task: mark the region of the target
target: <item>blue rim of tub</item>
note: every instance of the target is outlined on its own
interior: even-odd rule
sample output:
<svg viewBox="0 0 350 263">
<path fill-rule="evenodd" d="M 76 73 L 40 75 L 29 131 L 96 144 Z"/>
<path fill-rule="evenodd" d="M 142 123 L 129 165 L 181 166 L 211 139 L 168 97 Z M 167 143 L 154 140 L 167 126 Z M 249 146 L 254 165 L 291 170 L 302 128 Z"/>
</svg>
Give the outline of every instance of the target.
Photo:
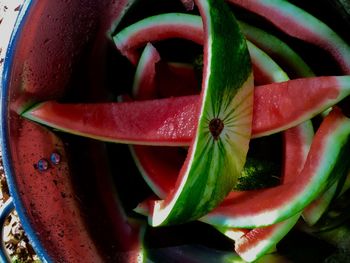
<svg viewBox="0 0 350 263">
<path fill-rule="evenodd" d="M 32 226 L 26 216 L 25 208 L 24 207 L 20 200 L 20 196 L 13 177 L 14 172 L 11 164 L 12 160 L 10 156 L 10 151 L 8 143 L 8 126 L 6 121 L 8 112 L 8 103 L 7 96 L 10 83 L 10 76 L 14 59 L 14 55 L 21 32 L 26 23 L 27 16 L 30 10 L 34 5 L 35 0 L 25 0 L 20 10 L 13 30 L 11 36 L 5 57 L 4 62 L 2 76 L 0 76 L 1 98 L 1 149 L 5 174 L 11 196 L 16 210 L 26 234 L 35 251 L 42 262 L 53 262 L 51 258 L 40 242 Z"/>
</svg>

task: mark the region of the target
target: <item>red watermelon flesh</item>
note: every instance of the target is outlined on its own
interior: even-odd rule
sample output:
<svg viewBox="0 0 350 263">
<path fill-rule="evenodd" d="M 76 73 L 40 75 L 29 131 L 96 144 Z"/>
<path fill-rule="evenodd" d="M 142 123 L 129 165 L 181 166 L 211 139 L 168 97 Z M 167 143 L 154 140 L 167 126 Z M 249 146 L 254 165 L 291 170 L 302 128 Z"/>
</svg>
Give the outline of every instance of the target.
<svg viewBox="0 0 350 263">
<path fill-rule="evenodd" d="M 24 113 L 24 116 L 55 128 L 64 130 L 72 133 L 106 141 L 119 142 L 133 144 L 179 145 L 189 145 L 195 132 L 197 118 L 198 104 L 198 96 L 187 96 L 189 97 L 170 98 L 158 100 L 115 103 L 68 104 L 61 104 L 51 101 L 40 104 Z"/>
<path fill-rule="evenodd" d="M 194 70 L 192 65 L 183 63 L 167 63 L 162 61 L 157 65 L 156 72 L 156 79 L 157 95 L 161 98 L 176 96 L 185 96 L 199 94 L 200 90 L 200 86 Z"/>
<path fill-rule="evenodd" d="M 161 198 L 165 198 L 167 194 L 171 191 L 175 184 L 180 170 L 186 156 L 186 150 L 175 147 L 142 146 L 138 145 L 131 146 L 131 151 L 136 164 L 143 176 L 143 177 L 154 192 L 157 196 Z"/>
<path fill-rule="evenodd" d="M 137 66 L 133 86 L 133 98 L 136 100 L 142 100 L 158 98 L 166 98 L 176 96 L 175 97 L 199 94 L 200 88 L 195 72 L 192 65 L 184 63 L 168 62 L 161 60 L 159 53 L 151 43 L 148 43 L 144 48 Z"/>
<path fill-rule="evenodd" d="M 284 184 L 290 183 L 294 181 L 300 173 L 303 167 L 311 145 L 313 137 L 313 128 L 311 122 L 305 122 L 293 128 L 287 130 L 283 132 L 284 148 L 284 155 L 283 170 L 281 179 L 281 183 Z"/>
<path fill-rule="evenodd" d="M 185 97 L 171 98 L 156 100 L 116 103 L 82 104 L 61 104 L 54 102 L 44 102 L 24 112 L 23 116 L 55 128 L 82 135 L 107 141 L 136 144 L 171 145 L 189 145 L 194 134 L 197 121 L 198 99 L 197 95 Z M 345 75 L 340 77 L 317 77 L 298 79 L 256 87 L 254 91 L 254 105 L 252 135 L 254 138 L 275 133 L 297 125 L 324 111 L 338 102 L 350 93 L 350 77 Z"/>
</svg>

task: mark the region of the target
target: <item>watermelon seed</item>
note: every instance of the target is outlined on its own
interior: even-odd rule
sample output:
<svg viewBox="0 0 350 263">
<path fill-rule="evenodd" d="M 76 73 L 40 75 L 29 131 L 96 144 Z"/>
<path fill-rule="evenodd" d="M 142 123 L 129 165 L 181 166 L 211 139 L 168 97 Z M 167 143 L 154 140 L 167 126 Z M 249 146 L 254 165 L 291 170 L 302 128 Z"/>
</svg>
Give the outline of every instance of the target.
<svg viewBox="0 0 350 263">
<path fill-rule="evenodd" d="M 224 127 L 224 124 L 222 120 L 218 118 L 215 118 L 211 120 L 209 124 L 209 129 L 214 139 L 214 140 L 218 140 L 219 136 L 221 133 Z"/>
</svg>

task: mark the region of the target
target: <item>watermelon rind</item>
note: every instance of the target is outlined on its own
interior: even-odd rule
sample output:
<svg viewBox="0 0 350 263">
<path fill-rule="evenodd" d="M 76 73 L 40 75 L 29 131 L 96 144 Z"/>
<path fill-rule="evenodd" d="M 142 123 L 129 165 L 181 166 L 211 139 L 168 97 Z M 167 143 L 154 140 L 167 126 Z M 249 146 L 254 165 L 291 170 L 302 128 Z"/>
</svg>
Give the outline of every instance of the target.
<svg viewBox="0 0 350 263">
<path fill-rule="evenodd" d="M 262 73 L 266 79 L 268 77 L 267 83 L 274 82 L 283 82 L 289 79 L 287 75 L 267 54 L 252 43 L 248 41 L 247 42 L 248 48 L 252 61 L 254 68 L 254 70 L 257 69 Z M 255 75 L 254 76 L 256 79 Z"/>
<path fill-rule="evenodd" d="M 333 185 L 320 195 L 321 196 L 317 199 L 307 207 L 303 210 L 302 216 L 306 223 L 311 226 L 315 224 L 320 219 L 323 214 L 327 209 L 334 198 L 340 181 L 336 181 Z"/>
<path fill-rule="evenodd" d="M 300 213 L 297 214 L 288 219 L 274 225 L 265 227 L 265 229 L 258 229 L 258 228 L 251 231 L 242 236 L 235 241 L 235 251 L 239 254 L 241 258 L 248 262 L 252 262 L 260 258 L 266 254 L 271 253 L 276 251 L 276 246 L 295 225 L 300 217 Z M 261 230 L 261 236 L 259 235 L 260 231 Z"/>
<path fill-rule="evenodd" d="M 149 97 L 155 97 L 152 93 L 145 91 L 145 90 L 140 94 L 139 90 L 141 85 L 146 85 L 151 87 L 154 93 L 155 92 L 152 87 L 155 85 L 155 79 L 156 63 L 160 61 L 160 56 L 158 52 L 152 44 L 148 43 L 145 47 L 139 60 L 136 70 L 133 84 L 132 93 L 133 97 L 139 99 L 146 99 Z M 144 93 L 147 92 L 149 96 L 143 97 L 142 93 Z M 146 81 L 151 83 L 145 83 Z M 147 71 L 146 73 L 143 71 Z"/>
<path fill-rule="evenodd" d="M 350 74 L 350 46 L 332 29 L 326 24 L 314 16 L 302 9 L 285 0 L 225 0 L 229 3 L 242 7 L 263 17 L 267 20 L 272 23 L 282 31 L 294 37 L 309 43 L 320 47 L 327 51 L 338 63 L 345 74 Z"/>
<path fill-rule="evenodd" d="M 174 27 L 178 29 L 182 38 L 191 40 L 197 43 L 203 43 L 203 24 L 202 20 L 199 16 L 191 15 L 186 15 L 182 13 L 171 13 L 171 15 L 167 14 L 162 14 L 151 16 L 130 25 L 113 36 L 113 41 L 120 52 L 125 56 L 135 65 L 138 63 L 139 55 L 135 49 L 139 48 L 145 42 L 151 42 L 149 32 L 146 30 L 152 28 L 156 25 L 168 25 L 164 28 L 160 27 L 156 36 L 158 40 L 167 39 L 168 37 L 168 33 L 167 29 L 173 30 Z M 189 22 L 201 31 L 200 32 L 184 30 Z M 136 46 L 130 46 L 129 42 L 136 43 Z M 141 31 L 146 33 L 144 34 L 140 34 Z"/>
<path fill-rule="evenodd" d="M 235 183 L 244 165 L 251 135 L 253 96 L 253 80 L 249 55 L 245 39 L 242 35 L 236 20 L 230 10 L 222 1 L 212 0 L 199 0 L 195 1 L 203 18 L 205 31 L 203 76 L 200 109 L 197 131 L 193 143 L 190 147 L 188 155 L 173 192 L 164 200 L 154 201 L 149 219 L 150 225 L 157 226 L 166 224 L 181 223 L 200 218 L 220 203 L 230 191 Z M 240 63 L 232 63 L 237 60 Z"/>
<path fill-rule="evenodd" d="M 288 69 L 288 75 L 291 77 L 309 77 L 316 76 L 312 70 L 300 56 L 297 52 L 296 52 L 287 44 L 279 38 L 259 28 L 242 21 L 239 21 L 239 24 L 244 34 L 247 39 L 269 55 L 273 59 L 287 71 Z"/>
</svg>

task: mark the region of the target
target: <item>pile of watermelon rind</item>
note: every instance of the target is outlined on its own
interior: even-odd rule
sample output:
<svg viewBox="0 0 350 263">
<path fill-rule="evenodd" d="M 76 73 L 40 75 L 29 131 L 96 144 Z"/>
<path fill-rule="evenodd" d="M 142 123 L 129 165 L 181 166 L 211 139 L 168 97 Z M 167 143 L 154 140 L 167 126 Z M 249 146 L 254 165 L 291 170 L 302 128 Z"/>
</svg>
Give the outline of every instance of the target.
<svg viewBox="0 0 350 263">
<path fill-rule="evenodd" d="M 145 200 L 141 200 L 135 211 L 147 217 L 151 227 L 182 224 L 197 220 L 209 224 L 232 240 L 235 252 L 245 261 L 252 262 L 276 250 L 277 243 L 299 222 L 311 227 L 318 223 L 334 201 L 341 197 L 350 187 L 349 163 L 346 159 L 350 152 L 350 119 L 346 116 L 345 101 L 350 92 L 350 46 L 333 30 L 326 24 L 302 9 L 284 0 L 196 0 L 183 2 L 183 12 L 155 14 L 123 26 L 112 37 L 118 52 L 127 58 L 135 71 L 133 83 L 129 94 L 121 94 L 119 101 L 100 103 L 82 103 L 76 104 L 51 101 L 40 102 L 21 114 L 26 118 L 62 131 L 103 141 L 128 144 L 135 163 L 145 181 L 154 194 Z M 276 185 L 259 188 L 239 189 L 241 176 L 249 172 L 252 180 L 257 180 L 258 169 L 247 160 L 252 142 L 279 133 L 283 136 L 282 170 Z M 159 42 L 183 39 L 203 46 L 202 56 L 198 56 L 194 64 L 168 60 L 157 47 Z M 334 64 L 331 74 L 307 64 L 303 57 L 305 52 L 297 53 L 292 45 L 286 44 L 285 39 L 310 46 L 329 55 Z M 239 21 L 235 17 L 244 9 L 274 30 L 270 33 L 246 21 Z"/>
</svg>

